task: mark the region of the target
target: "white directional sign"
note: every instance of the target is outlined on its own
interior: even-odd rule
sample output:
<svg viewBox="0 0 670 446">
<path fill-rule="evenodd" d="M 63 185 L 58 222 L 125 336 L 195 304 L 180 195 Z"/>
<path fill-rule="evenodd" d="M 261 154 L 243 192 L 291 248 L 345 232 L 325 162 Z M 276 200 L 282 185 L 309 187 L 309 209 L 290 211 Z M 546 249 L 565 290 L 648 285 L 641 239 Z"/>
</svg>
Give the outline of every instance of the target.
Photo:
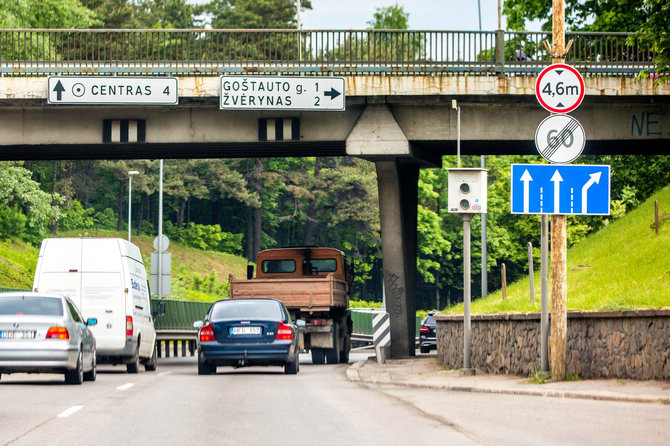
<svg viewBox="0 0 670 446">
<path fill-rule="evenodd" d="M 569 113 L 578 107 L 584 98 L 585 90 L 584 80 L 580 73 L 572 66 L 564 64 L 553 64 L 543 70 L 538 77 L 536 83 L 535 88 L 536 96 L 541 105 L 547 110 L 554 113 Z"/>
<path fill-rule="evenodd" d="M 535 136 L 535 143 L 539 154 L 547 160 L 553 163 L 568 163 L 576 159 L 583 151 L 586 139 L 584 130 L 580 123 L 570 115 L 562 114 L 555 114 L 544 119 L 537 128 Z"/>
<path fill-rule="evenodd" d="M 50 76 L 48 80 L 48 94 L 47 98 L 49 104 L 78 104 L 101 105 L 178 105 L 178 84 L 176 78 L 162 77 L 113 77 L 91 76 Z"/>
<path fill-rule="evenodd" d="M 610 215 L 610 166 L 604 165 L 561 165 L 539 164 L 512 164 L 511 171 L 511 214 Z"/>
<path fill-rule="evenodd" d="M 267 76 L 221 76 L 220 109 L 249 110 L 282 110 L 343 111 L 345 107 L 345 82 L 343 77 L 289 77 Z"/>
</svg>

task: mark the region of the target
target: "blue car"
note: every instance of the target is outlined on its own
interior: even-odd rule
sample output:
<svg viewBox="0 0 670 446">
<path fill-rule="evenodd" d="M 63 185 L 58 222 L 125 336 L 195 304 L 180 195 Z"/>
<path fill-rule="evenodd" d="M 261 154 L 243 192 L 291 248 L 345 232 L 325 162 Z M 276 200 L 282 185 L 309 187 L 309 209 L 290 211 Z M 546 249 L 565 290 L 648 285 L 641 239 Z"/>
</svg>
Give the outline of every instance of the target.
<svg viewBox="0 0 670 446">
<path fill-rule="evenodd" d="M 198 328 L 198 374 L 205 375 L 216 373 L 217 366 L 228 366 L 237 367 L 262 365 L 267 366 L 283 366 L 286 374 L 297 374 L 299 370 L 299 358 L 298 331 L 283 303 L 274 299 L 228 299 L 215 302 L 210 309 L 204 322 L 198 321 L 193 325 Z"/>
</svg>

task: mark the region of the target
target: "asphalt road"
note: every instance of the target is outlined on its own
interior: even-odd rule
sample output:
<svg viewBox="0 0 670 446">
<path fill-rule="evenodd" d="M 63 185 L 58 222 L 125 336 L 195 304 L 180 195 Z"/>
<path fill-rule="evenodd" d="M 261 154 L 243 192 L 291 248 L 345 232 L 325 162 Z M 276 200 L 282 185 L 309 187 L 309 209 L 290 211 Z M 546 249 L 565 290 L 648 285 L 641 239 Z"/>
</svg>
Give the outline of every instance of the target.
<svg viewBox="0 0 670 446">
<path fill-rule="evenodd" d="M 133 445 L 140 444 L 179 445 L 200 444 L 243 445 L 289 444 L 294 445 L 346 445 L 591 444 L 662 444 L 666 439 L 670 408 L 663 406 L 501 395 L 491 395 L 358 385 L 346 381 L 345 365 L 312 365 L 304 354 L 299 375 L 283 375 L 283 368 L 220 369 L 214 376 L 198 376 L 194 358 L 162 360 L 157 371 L 128 375 L 123 367 L 100 366 L 97 382 L 74 386 L 63 385 L 60 375 L 3 375 L 0 384 L 0 445 L 75 444 L 110 445 Z M 368 354 L 352 354 L 351 362 L 366 358 Z"/>
</svg>

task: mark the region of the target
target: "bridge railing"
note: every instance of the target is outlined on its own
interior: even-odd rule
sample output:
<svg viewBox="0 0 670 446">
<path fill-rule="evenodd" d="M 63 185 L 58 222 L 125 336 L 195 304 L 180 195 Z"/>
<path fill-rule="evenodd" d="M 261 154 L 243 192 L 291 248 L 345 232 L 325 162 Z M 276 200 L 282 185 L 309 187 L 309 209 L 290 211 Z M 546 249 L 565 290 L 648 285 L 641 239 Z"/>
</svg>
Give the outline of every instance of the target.
<svg viewBox="0 0 670 446">
<path fill-rule="evenodd" d="M 466 31 L 346 30 L 212 30 L 196 29 L 178 30 L 150 29 L 144 30 L 110 29 L 2 29 L 0 33 L 0 73 L 6 76 L 42 76 L 52 74 L 190 75 L 215 76 L 228 73 L 251 74 L 271 73 L 325 75 L 495 75 L 500 76 L 536 73 L 551 60 L 541 41 L 552 39 L 548 32 Z M 574 44 L 565 61 L 577 66 L 587 74 L 636 75 L 640 70 L 653 68 L 653 54 L 635 41 L 629 44 L 629 33 L 598 33 L 578 32 L 565 35 Z"/>
</svg>

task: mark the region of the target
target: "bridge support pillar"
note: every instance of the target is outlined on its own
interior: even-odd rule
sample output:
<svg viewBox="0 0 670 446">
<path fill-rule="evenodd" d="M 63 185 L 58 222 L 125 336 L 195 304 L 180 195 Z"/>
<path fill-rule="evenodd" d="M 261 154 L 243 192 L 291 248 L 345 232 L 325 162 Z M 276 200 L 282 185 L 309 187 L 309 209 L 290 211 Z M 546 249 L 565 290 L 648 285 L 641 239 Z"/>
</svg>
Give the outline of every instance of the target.
<svg viewBox="0 0 670 446">
<path fill-rule="evenodd" d="M 416 326 L 415 311 L 417 240 L 417 201 L 419 166 L 415 164 L 403 163 L 402 159 L 375 161 L 377 174 L 381 228 L 383 264 L 383 278 L 386 301 L 386 311 L 390 314 L 391 337 L 391 357 L 413 356 L 415 352 L 415 334 Z"/>
</svg>

